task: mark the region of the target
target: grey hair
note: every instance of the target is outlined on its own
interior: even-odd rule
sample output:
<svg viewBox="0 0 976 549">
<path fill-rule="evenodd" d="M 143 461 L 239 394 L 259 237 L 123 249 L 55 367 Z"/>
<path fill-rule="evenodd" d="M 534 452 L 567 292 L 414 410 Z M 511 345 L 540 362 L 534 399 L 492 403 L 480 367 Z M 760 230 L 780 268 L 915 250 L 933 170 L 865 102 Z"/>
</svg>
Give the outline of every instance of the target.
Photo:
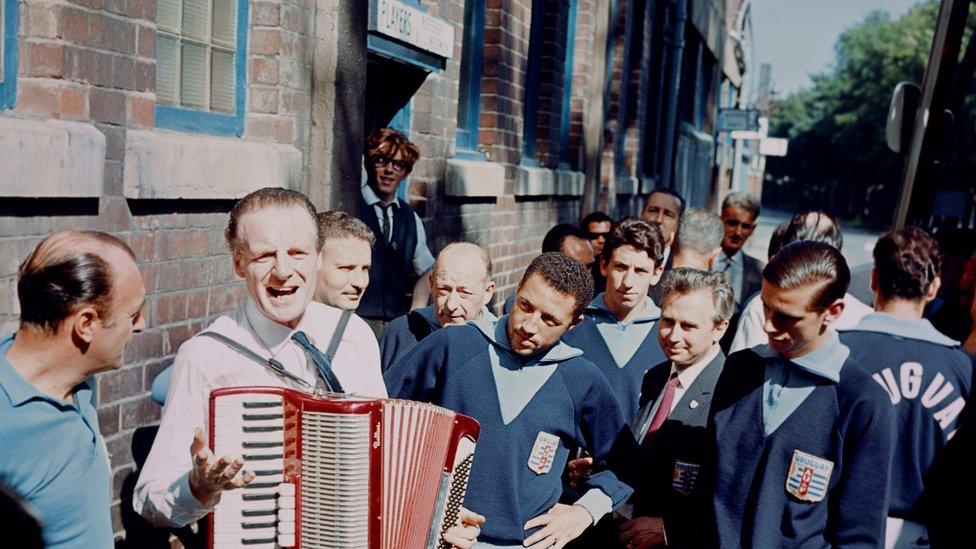
<svg viewBox="0 0 976 549">
<path fill-rule="evenodd" d="M 694 208 L 689 210 L 682 216 L 677 233 L 676 242 L 678 248 L 684 250 L 690 250 L 705 256 L 720 246 L 724 235 L 723 221 L 715 214 L 701 209 Z"/>
<path fill-rule="evenodd" d="M 728 320 L 732 317 L 734 310 L 734 292 L 729 279 L 726 273 L 708 272 L 696 269 L 680 267 L 673 269 L 667 273 L 662 283 L 661 301 L 662 305 L 674 293 L 681 295 L 687 295 L 700 290 L 707 289 L 711 291 L 715 313 L 713 317 L 715 324 Z"/>
<path fill-rule="evenodd" d="M 754 219 L 759 217 L 761 210 L 760 202 L 755 198 L 747 193 L 739 192 L 734 192 L 727 195 L 722 202 L 722 212 L 724 213 L 726 209 L 732 207 L 743 210 L 750 214 Z"/>
</svg>

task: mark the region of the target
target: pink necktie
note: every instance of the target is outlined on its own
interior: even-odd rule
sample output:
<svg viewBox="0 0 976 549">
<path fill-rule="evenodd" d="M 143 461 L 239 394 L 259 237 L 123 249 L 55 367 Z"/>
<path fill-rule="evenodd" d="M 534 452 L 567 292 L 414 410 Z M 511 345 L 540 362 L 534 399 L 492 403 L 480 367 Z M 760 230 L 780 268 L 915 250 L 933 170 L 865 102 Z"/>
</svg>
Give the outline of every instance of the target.
<svg viewBox="0 0 976 549">
<path fill-rule="evenodd" d="M 669 379 L 660 398 L 660 403 L 655 413 L 645 436 L 653 435 L 663 424 L 669 415 L 674 396 L 679 382 L 676 371 Z"/>
</svg>

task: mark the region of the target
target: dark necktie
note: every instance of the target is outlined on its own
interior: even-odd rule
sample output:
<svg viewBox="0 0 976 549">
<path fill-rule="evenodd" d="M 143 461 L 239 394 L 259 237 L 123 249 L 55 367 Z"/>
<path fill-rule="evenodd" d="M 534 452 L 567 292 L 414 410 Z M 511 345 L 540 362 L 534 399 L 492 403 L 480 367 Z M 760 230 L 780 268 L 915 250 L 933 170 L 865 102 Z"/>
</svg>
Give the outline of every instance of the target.
<svg viewBox="0 0 976 549">
<path fill-rule="evenodd" d="M 344 391 L 338 379 L 332 370 L 331 365 L 331 361 L 309 341 L 308 337 L 301 331 L 297 331 L 290 336 L 294 341 L 300 345 L 315 366 L 320 376 L 325 383 L 327 391 L 338 393 L 343 393 Z"/>
<path fill-rule="evenodd" d="M 389 210 L 392 206 L 392 202 L 388 204 L 380 203 L 378 204 L 382 211 L 382 232 L 384 243 L 384 245 L 390 243 L 392 229 L 389 217 Z"/>
<path fill-rule="evenodd" d="M 671 375 L 660 398 L 660 402 L 645 436 L 645 438 L 654 434 L 661 427 L 668 417 L 678 384 L 677 371 Z"/>
</svg>

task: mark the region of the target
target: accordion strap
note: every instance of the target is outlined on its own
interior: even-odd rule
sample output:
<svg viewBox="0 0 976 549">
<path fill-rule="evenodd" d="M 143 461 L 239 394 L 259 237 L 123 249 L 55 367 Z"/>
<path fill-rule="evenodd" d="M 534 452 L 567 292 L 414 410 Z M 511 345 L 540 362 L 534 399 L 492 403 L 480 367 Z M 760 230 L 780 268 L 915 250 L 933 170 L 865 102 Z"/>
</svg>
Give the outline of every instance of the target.
<svg viewBox="0 0 976 549">
<path fill-rule="evenodd" d="M 344 332 L 352 314 L 352 310 L 343 310 L 337 323 L 336 329 L 324 354 L 331 364 L 342 338 Z"/>
<path fill-rule="evenodd" d="M 198 334 L 200 336 L 205 336 L 220 342 L 246 357 L 270 370 L 274 373 L 291 381 L 309 390 L 314 390 L 313 386 L 299 377 L 287 371 L 281 363 L 273 358 L 269 358 L 265 359 L 255 352 L 236 341 L 224 335 L 215 332 L 205 331 Z"/>
</svg>

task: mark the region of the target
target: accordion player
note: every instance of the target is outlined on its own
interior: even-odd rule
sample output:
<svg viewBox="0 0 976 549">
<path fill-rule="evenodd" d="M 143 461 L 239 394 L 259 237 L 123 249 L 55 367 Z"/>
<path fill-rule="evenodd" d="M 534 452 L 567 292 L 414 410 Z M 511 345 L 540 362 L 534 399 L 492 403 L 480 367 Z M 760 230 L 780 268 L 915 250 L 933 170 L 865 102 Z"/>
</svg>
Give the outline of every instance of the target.
<svg viewBox="0 0 976 549">
<path fill-rule="evenodd" d="M 449 547 L 442 540 L 443 532 L 457 524 L 479 431 L 478 423 L 471 418 L 434 405 L 404 400 L 368 398 L 337 394 L 309 394 L 290 389 L 265 387 L 215 389 L 210 396 L 210 445 L 215 454 L 241 455 L 256 478 L 244 488 L 225 492 L 209 517 L 209 547 L 267 547 L 404 549 Z"/>
</svg>

